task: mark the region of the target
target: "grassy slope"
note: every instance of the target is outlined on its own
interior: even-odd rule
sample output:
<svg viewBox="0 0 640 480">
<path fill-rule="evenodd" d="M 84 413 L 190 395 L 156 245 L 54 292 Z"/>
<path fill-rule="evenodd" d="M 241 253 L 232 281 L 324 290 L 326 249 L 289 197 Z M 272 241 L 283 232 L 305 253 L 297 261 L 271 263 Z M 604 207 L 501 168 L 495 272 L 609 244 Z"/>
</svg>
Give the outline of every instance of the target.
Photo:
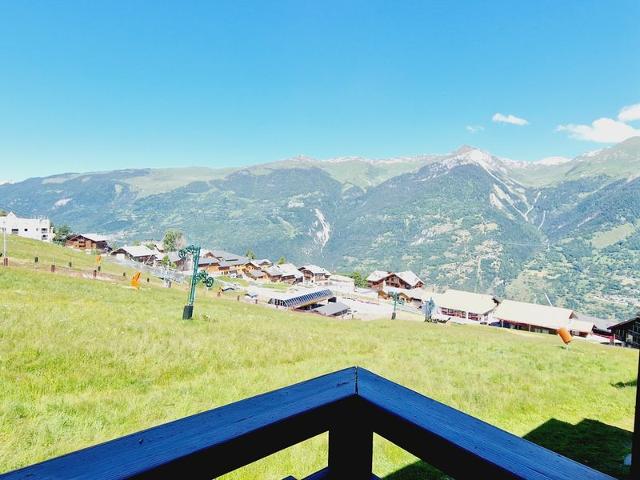
<svg viewBox="0 0 640 480">
<path fill-rule="evenodd" d="M 68 248 L 52 243 L 48 243 L 16 236 L 7 235 L 7 254 L 11 265 L 32 268 L 39 271 L 49 271 L 51 264 L 55 264 L 58 271 L 65 274 L 90 275 L 96 267 L 96 255 Z M 101 264 L 101 274 L 112 279 L 121 279 L 123 273 L 127 273 L 125 278 L 130 279 L 135 270 L 112 261 L 109 257 L 103 257 Z M 160 285 L 160 280 L 151 278 L 151 282 Z M 2 239 L 0 235 L 0 254 L 2 251 Z M 33 258 L 37 256 L 39 260 L 37 265 Z M 70 261 L 72 265 L 71 270 L 68 266 Z"/>
<path fill-rule="evenodd" d="M 553 336 L 518 333 L 490 328 L 433 325 L 416 322 L 388 321 L 369 322 L 332 320 L 288 313 L 240 303 L 200 292 L 194 322 L 180 321 L 185 291 L 147 287 L 137 292 L 119 285 L 20 269 L 0 269 L 0 471 L 11 469 L 344 367 L 360 365 L 521 436 L 543 425 L 555 428 L 537 441 L 556 438 L 553 434 L 589 419 L 623 430 L 605 429 L 602 437 L 595 438 L 587 448 L 581 439 L 561 434 L 555 449 L 619 475 L 617 464 L 624 452 L 632 428 L 635 387 L 621 385 L 636 378 L 637 352 L 575 342 L 567 352 Z M 288 474 L 303 475 L 321 467 L 326 460 L 326 438 L 317 438 L 254 464 L 225 478 L 281 478 Z M 386 442 L 376 441 L 375 457 L 376 472 L 385 476 L 413 462 L 412 458 Z M 410 466 L 389 478 L 414 478 L 424 467 Z M 615 444 L 614 453 L 601 454 Z"/>
</svg>

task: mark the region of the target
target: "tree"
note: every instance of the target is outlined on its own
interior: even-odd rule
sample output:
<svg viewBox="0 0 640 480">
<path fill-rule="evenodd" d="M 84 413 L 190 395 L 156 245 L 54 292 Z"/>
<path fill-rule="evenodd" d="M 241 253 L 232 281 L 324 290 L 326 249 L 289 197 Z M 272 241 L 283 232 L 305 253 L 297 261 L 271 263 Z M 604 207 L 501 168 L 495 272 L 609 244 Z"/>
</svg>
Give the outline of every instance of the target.
<svg viewBox="0 0 640 480">
<path fill-rule="evenodd" d="M 54 237 L 53 241 L 57 243 L 63 243 L 71 236 L 72 232 L 71 228 L 67 224 L 58 226 L 54 228 Z"/>
<path fill-rule="evenodd" d="M 282 265 L 282 264 L 286 263 L 286 258 L 283 256 L 281 256 L 279 260 L 277 262 L 278 265 Z"/>
<path fill-rule="evenodd" d="M 251 260 L 255 259 L 256 257 L 255 253 L 250 249 L 249 248 L 246 252 L 245 256 Z"/>
<path fill-rule="evenodd" d="M 357 271 L 353 271 L 349 276 L 354 280 L 354 285 L 357 287 L 366 288 L 367 286 L 367 282 L 365 277 L 363 277 L 361 273 Z"/>
<path fill-rule="evenodd" d="M 172 262 L 171 261 L 168 255 L 165 255 L 162 259 L 160 264 L 166 267 L 176 268 L 176 265 Z"/>
<path fill-rule="evenodd" d="M 165 232 L 163 240 L 163 246 L 165 252 L 172 252 L 184 247 L 185 243 L 184 236 L 182 232 L 178 230 L 169 230 Z"/>
</svg>

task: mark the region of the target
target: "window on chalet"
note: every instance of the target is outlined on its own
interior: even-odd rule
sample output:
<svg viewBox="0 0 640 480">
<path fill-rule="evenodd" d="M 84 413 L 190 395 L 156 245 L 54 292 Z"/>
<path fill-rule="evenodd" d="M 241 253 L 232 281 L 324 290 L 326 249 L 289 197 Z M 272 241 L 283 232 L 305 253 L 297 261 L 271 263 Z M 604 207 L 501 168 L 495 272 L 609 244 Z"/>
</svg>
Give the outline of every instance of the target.
<svg viewBox="0 0 640 480">
<path fill-rule="evenodd" d="M 450 309 L 446 308 L 442 308 L 441 311 L 443 315 L 456 317 L 461 318 L 466 318 L 465 312 L 458 310 Z"/>
</svg>

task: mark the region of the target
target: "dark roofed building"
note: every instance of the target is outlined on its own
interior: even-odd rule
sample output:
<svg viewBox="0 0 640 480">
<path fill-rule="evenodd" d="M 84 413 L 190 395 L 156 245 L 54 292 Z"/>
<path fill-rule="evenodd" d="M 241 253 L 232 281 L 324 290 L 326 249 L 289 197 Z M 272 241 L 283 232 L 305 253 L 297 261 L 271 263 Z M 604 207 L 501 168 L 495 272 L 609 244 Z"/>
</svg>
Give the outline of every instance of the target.
<svg viewBox="0 0 640 480">
<path fill-rule="evenodd" d="M 88 233 L 86 234 L 72 234 L 65 242 L 65 246 L 68 247 L 84 250 L 94 250 L 103 252 L 107 252 L 111 250 L 110 246 L 108 244 L 108 237 L 92 233 Z"/>
<path fill-rule="evenodd" d="M 622 341 L 626 347 L 640 348 L 640 312 L 633 318 L 609 327 L 609 329 L 614 335 L 616 339 Z"/>
<path fill-rule="evenodd" d="M 333 293 L 328 289 L 315 289 L 313 290 L 306 290 L 289 293 L 283 293 L 275 292 L 271 294 L 271 298 L 268 303 L 276 306 L 294 309 L 306 307 L 316 304 L 319 302 L 328 300 L 334 297 Z"/>
<path fill-rule="evenodd" d="M 605 336 L 613 336 L 609 328 L 614 325 L 618 323 L 616 320 L 609 319 L 605 319 L 583 314 L 576 311 L 577 319 L 580 321 L 588 322 L 594 325 L 593 329 L 593 333 L 598 335 Z"/>
<path fill-rule="evenodd" d="M 342 316 L 350 313 L 350 307 L 340 302 L 329 302 L 326 304 L 312 309 L 313 312 L 320 314 L 324 316 Z"/>
</svg>

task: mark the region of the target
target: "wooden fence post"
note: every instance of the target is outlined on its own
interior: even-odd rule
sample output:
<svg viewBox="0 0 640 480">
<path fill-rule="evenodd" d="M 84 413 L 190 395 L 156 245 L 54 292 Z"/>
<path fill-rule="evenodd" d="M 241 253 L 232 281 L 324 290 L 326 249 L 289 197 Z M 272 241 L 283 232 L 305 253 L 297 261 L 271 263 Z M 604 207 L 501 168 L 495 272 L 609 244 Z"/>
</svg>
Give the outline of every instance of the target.
<svg viewBox="0 0 640 480">
<path fill-rule="evenodd" d="M 350 401 L 349 408 L 343 409 L 337 417 L 334 425 L 329 431 L 329 456 L 328 461 L 329 479 L 334 480 L 346 478 L 356 480 L 370 480 L 372 476 L 373 434 L 371 427 L 367 425 L 363 414 L 357 411 L 361 401 Z"/>
<path fill-rule="evenodd" d="M 640 478 L 640 386 L 637 385 L 637 380 L 640 380 L 640 357 L 639 355 L 638 370 L 638 377 L 636 381 L 636 396 L 635 413 L 634 428 L 632 450 L 631 478 Z"/>
</svg>

